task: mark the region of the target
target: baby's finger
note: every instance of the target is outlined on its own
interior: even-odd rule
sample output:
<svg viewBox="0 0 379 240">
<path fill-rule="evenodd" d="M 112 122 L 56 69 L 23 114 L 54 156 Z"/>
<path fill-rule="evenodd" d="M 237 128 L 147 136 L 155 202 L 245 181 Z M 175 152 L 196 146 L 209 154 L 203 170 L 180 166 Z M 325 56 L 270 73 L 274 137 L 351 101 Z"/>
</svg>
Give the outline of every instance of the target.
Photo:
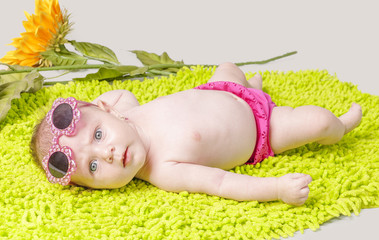
<svg viewBox="0 0 379 240">
<path fill-rule="evenodd" d="M 303 178 L 306 174 L 300 173 L 293 173 L 292 176 L 293 179 Z"/>
<path fill-rule="evenodd" d="M 302 184 L 306 184 L 307 185 L 312 182 L 312 178 L 311 176 L 306 174 L 302 174 L 302 176 L 297 179 L 301 180 Z"/>
<path fill-rule="evenodd" d="M 306 174 L 305 179 L 308 185 L 309 184 L 313 181 L 311 180 L 313 180 L 311 176 Z"/>
<path fill-rule="evenodd" d="M 308 195 L 310 191 L 309 187 L 307 186 L 303 188 L 300 190 L 301 195 L 304 196 L 308 196 Z"/>
<path fill-rule="evenodd" d="M 301 205 L 305 203 L 308 198 L 308 196 L 305 197 L 300 199 Z"/>
</svg>

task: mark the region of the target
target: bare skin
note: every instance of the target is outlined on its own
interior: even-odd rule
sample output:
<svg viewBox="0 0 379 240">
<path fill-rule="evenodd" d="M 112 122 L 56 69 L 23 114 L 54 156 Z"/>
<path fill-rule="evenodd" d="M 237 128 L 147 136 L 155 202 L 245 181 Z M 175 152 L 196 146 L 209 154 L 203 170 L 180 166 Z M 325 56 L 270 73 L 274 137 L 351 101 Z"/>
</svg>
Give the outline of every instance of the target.
<svg viewBox="0 0 379 240">
<path fill-rule="evenodd" d="M 62 136 L 60 143 L 73 149 L 74 153 L 81 151 L 81 154 L 94 156 L 98 169 L 91 173 L 91 177 L 86 177 L 85 170 L 92 161 L 76 155 L 78 170 L 71 179 L 87 186 L 97 188 L 112 188 L 124 186 L 134 176 L 149 182 L 163 190 L 178 192 L 183 191 L 203 193 L 241 201 L 255 200 L 260 201 L 280 200 L 293 205 L 302 205 L 308 197 L 309 190 L 308 185 L 312 180 L 309 175 L 298 173 L 288 174 L 281 177 L 262 178 L 233 173 L 226 171 L 246 162 L 253 152 L 256 140 L 256 127 L 253 113 L 247 103 L 238 97 L 228 92 L 193 89 L 162 97 L 140 106 L 134 96 L 128 91 L 117 90 L 103 94 L 94 101 L 104 113 L 110 113 L 114 119 L 106 119 L 97 125 L 111 123 L 110 125 L 119 127 L 118 133 L 111 133 L 111 130 L 104 130 L 104 141 L 95 141 L 100 152 L 95 154 L 93 150 L 83 143 L 79 136 Z M 286 107 L 274 107 L 270 121 L 270 141 L 272 149 L 276 154 L 312 142 L 331 144 L 338 142 L 343 136 L 359 124 L 362 114 L 360 106 L 354 103 L 350 111 L 338 118 L 326 109 L 314 106 L 305 106 L 296 108 Z M 257 75 L 247 81 L 244 74 L 235 64 L 225 63 L 218 68 L 209 82 L 220 81 L 231 81 L 250 88 L 262 89 L 262 77 Z M 93 117 L 85 118 L 86 114 L 96 116 L 101 119 L 101 112 L 94 113 L 89 109 L 83 112 L 83 123 L 79 129 L 90 128 Z M 128 143 L 120 147 L 108 136 L 124 133 Z M 132 176 L 125 176 L 131 173 L 120 171 L 128 168 L 129 164 L 136 174 Z M 122 156 L 126 148 L 127 164 L 123 166 L 124 158 L 115 156 Z M 113 174 L 111 168 L 119 170 L 121 175 Z M 109 184 L 102 184 L 105 175 Z M 139 140 L 128 140 L 128 135 Z M 97 128 L 107 129 L 106 125 Z M 101 148 L 105 154 L 100 156 Z M 135 160 L 140 164 L 132 165 Z M 108 167 L 107 172 L 100 170 Z"/>
</svg>

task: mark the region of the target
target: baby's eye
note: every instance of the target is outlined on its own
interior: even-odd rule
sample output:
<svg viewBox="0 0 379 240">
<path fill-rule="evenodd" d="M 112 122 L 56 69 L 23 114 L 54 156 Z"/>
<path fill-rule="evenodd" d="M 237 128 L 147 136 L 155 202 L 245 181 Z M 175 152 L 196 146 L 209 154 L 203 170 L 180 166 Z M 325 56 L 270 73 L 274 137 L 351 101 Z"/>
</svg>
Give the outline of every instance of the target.
<svg viewBox="0 0 379 240">
<path fill-rule="evenodd" d="M 91 172 L 95 172 L 97 170 L 97 166 L 98 164 L 97 160 L 93 160 L 90 164 L 90 170 Z"/>
<path fill-rule="evenodd" d="M 101 129 L 97 129 L 95 132 L 94 137 L 96 140 L 101 140 L 102 136 L 102 130 Z"/>
</svg>

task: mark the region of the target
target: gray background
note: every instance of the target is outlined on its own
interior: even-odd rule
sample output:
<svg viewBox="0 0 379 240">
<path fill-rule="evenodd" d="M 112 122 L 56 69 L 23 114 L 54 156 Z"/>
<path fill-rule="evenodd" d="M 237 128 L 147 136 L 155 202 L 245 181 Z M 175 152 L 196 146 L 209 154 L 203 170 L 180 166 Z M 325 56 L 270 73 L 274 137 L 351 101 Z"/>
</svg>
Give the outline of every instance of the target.
<svg viewBox="0 0 379 240">
<path fill-rule="evenodd" d="M 186 63 L 217 64 L 228 61 L 233 62 L 241 62 L 253 60 L 262 60 L 295 50 L 299 53 L 291 57 L 267 64 L 243 67 L 243 71 L 253 71 L 275 70 L 284 71 L 306 69 L 326 69 L 342 81 L 354 83 L 362 92 L 379 96 L 379 79 L 377 71 L 379 64 L 379 18 L 377 1 L 373 0 L 349 1 L 332 0 L 306 1 L 295 0 L 285 1 L 206 1 L 202 0 L 184 1 L 165 0 L 161 1 L 82 0 L 78 1 L 60 0 L 60 4 L 71 12 L 71 20 L 75 22 L 74 29 L 66 38 L 75 40 L 100 43 L 114 50 L 123 64 L 140 64 L 129 50 L 143 50 L 160 53 L 166 50 L 173 59 L 182 60 Z M 324 224 L 315 232 L 306 229 L 305 234 L 296 233 L 292 239 L 376 239 L 378 232 L 379 208 L 362 210 L 359 216 L 341 217 Z M 5 45 L 24 31 L 21 21 L 26 20 L 23 11 L 34 13 L 34 0 L 18 0 L 14 1 L 3 1 L 0 10 L 0 57 L 4 56 L 12 47 Z M 64 81 L 74 76 L 80 76 L 87 73 L 77 73 L 64 76 Z"/>
</svg>

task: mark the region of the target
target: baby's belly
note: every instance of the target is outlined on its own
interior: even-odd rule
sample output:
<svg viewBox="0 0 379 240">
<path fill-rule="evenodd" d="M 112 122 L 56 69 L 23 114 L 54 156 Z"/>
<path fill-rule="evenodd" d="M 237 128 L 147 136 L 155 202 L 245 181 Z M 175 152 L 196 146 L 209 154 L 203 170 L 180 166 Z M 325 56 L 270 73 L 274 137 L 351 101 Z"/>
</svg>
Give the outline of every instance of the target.
<svg viewBox="0 0 379 240">
<path fill-rule="evenodd" d="M 198 131 L 193 131 L 189 137 L 188 146 L 183 146 L 184 151 L 186 154 L 179 157 L 181 162 L 186 162 L 198 164 L 211 167 L 215 167 L 223 169 L 230 169 L 243 164 L 249 160 L 254 150 L 256 139 L 256 134 L 249 130 L 248 135 L 246 132 L 240 135 L 236 134 L 214 135 L 207 135 L 208 133 L 202 133 Z"/>
<path fill-rule="evenodd" d="M 167 131 L 171 137 L 167 140 L 171 146 L 166 159 L 171 159 L 175 161 L 192 163 L 197 164 L 225 169 L 229 169 L 242 164 L 249 160 L 254 150 L 256 139 L 256 126 L 253 114 L 249 105 L 241 99 L 229 93 L 212 91 L 216 93 L 211 95 L 211 99 L 205 99 L 209 96 L 200 93 L 193 102 L 181 102 L 181 108 L 176 110 L 176 116 L 172 115 L 172 121 L 169 120 L 169 125 Z"/>
</svg>

